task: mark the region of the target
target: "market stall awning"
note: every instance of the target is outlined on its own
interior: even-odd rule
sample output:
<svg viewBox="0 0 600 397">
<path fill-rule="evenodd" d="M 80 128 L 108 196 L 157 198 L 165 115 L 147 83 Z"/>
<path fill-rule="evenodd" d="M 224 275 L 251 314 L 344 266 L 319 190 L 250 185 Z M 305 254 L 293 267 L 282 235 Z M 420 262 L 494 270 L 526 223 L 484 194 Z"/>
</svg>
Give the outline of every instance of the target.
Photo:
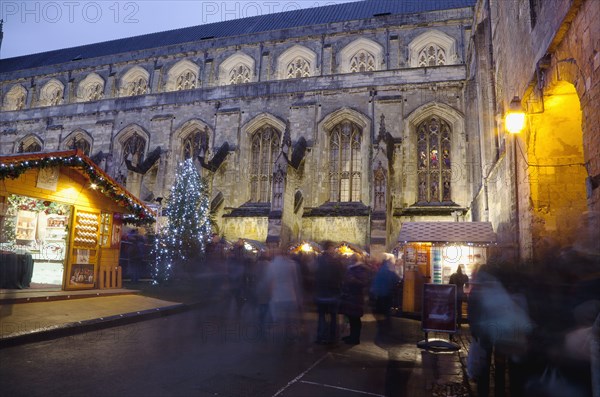
<svg viewBox="0 0 600 397">
<path fill-rule="evenodd" d="M 43 168 L 60 166 L 74 169 L 86 178 L 90 183 L 95 185 L 97 190 L 124 208 L 124 213 L 131 215 L 129 222 L 134 223 L 150 223 L 155 221 L 155 215 L 153 211 L 124 187 L 107 174 L 80 150 L 70 150 L 66 151 L 25 153 L 13 155 L 0 155 L 0 180 L 7 178 L 15 179 L 27 171 L 34 168 Z"/>
<path fill-rule="evenodd" d="M 406 222 L 402 224 L 398 239 L 399 242 L 448 242 L 456 243 L 460 242 L 467 243 L 495 243 L 496 237 L 491 222 Z"/>
</svg>

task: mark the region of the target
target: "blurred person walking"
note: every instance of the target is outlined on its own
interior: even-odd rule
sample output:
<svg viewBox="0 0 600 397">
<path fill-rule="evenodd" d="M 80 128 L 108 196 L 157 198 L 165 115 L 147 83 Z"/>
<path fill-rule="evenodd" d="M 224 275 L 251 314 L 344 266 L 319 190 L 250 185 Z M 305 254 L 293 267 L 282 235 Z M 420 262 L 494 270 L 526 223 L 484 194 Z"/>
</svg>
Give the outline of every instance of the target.
<svg viewBox="0 0 600 397">
<path fill-rule="evenodd" d="M 533 324 L 530 318 L 525 296 L 519 292 L 518 283 L 520 279 L 516 272 L 512 274 L 513 279 L 503 276 L 510 266 L 506 263 L 501 265 L 482 265 L 478 270 L 473 280 L 468 300 L 468 317 L 472 339 L 472 349 L 478 352 L 476 366 L 468 366 L 468 375 L 476 381 L 478 397 L 487 397 L 490 393 L 490 369 L 492 357 L 494 358 L 496 375 L 495 380 L 495 396 L 505 396 L 505 380 L 506 364 L 508 359 L 509 371 L 513 376 L 510 381 L 512 390 L 516 390 L 522 386 L 522 378 L 512 369 L 519 367 L 518 363 L 524 359 L 527 355 Z"/>
<path fill-rule="evenodd" d="M 315 301 L 318 313 L 318 319 L 316 343 L 321 344 L 335 344 L 337 341 L 339 304 L 343 274 L 343 268 L 341 262 L 335 252 L 334 242 L 326 241 L 323 245 L 324 251 L 317 261 L 317 266 L 315 272 Z M 329 315 L 329 321 L 325 318 Z"/>
<path fill-rule="evenodd" d="M 258 313 L 258 319 L 259 337 L 264 339 L 267 334 L 267 317 L 272 316 L 270 313 L 270 305 L 273 289 L 273 281 L 269 274 L 269 269 L 271 261 L 271 255 L 267 252 L 261 252 L 255 267 L 256 279 L 254 294 Z"/>
<path fill-rule="evenodd" d="M 456 303 L 457 313 L 457 321 L 459 325 L 462 324 L 463 318 L 462 320 L 463 303 L 466 301 L 465 298 L 464 286 L 469 283 L 469 277 L 463 273 L 463 265 L 459 264 L 457 267 L 456 272 L 452 273 L 449 279 L 449 284 L 456 285 L 456 295 L 457 299 Z"/>
<path fill-rule="evenodd" d="M 281 327 L 287 340 L 294 339 L 300 335 L 293 333 L 301 330 L 302 316 L 302 294 L 300 286 L 300 279 L 298 266 L 295 261 L 283 254 L 280 248 L 275 248 L 271 250 L 273 258 L 268 266 L 267 273 L 267 282 L 270 286 L 271 296 L 271 311 L 275 323 Z"/>
<path fill-rule="evenodd" d="M 349 335 L 342 338 L 345 343 L 351 345 L 356 345 L 360 343 L 362 324 L 361 318 L 364 314 L 364 307 L 365 303 L 366 289 L 369 284 L 370 275 L 369 270 L 363 262 L 359 260 L 352 263 L 346 271 L 342 283 L 342 287 L 340 307 L 340 313 L 347 317 L 350 329 Z"/>
<path fill-rule="evenodd" d="M 394 260 L 392 255 L 386 256 L 374 277 L 370 289 L 370 293 L 374 302 L 374 312 L 378 318 L 379 331 L 387 331 L 391 326 L 391 309 L 395 291 L 397 286 L 400 281 L 400 277 L 395 272 Z"/>
</svg>

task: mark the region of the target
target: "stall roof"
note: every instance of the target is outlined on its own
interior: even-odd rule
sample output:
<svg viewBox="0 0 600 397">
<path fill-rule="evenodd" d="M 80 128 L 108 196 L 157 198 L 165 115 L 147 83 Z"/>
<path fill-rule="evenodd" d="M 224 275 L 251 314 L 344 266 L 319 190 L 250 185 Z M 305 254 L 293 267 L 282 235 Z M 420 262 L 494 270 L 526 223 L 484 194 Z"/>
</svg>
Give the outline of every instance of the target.
<svg viewBox="0 0 600 397">
<path fill-rule="evenodd" d="M 446 242 L 485 243 L 493 243 L 497 240 L 491 222 L 405 222 L 402 225 L 398 239 L 401 242 Z"/>
<path fill-rule="evenodd" d="M 15 179 L 28 170 L 34 168 L 41 168 L 58 166 L 69 167 L 75 169 L 92 183 L 98 185 L 99 191 L 122 206 L 129 213 L 133 215 L 135 219 L 129 219 L 134 223 L 149 223 L 155 220 L 155 215 L 153 211 L 124 187 L 107 174 L 80 150 L 25 153 L 10 155 L 0 155 L 0 180 L 7 178 Z"/>
</svg>

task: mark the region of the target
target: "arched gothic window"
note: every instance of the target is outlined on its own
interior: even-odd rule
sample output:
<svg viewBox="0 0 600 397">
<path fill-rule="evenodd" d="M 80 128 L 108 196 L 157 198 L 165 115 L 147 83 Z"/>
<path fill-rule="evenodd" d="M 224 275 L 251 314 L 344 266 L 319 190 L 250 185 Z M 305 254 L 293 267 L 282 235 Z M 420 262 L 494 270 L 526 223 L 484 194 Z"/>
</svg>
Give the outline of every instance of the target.
<svg viewBox="0 0 600 397">
<path fill-rule="evenodd" d="M 94 101 L 102 99 L 103 93 L 103 86 L 99 83 L 95 83 L 87 87 L 85 100 L 90 101 Z"/>
<path fill-rule="evenodd" d="M 64 85 L 59 81 L 55 79 L 52 79 L 48 82 L 41 88 L 39 97 L 40 101 L 40 106 L 53 106 L 60 105 L 63 101 Z"/>
<path fill-rule="evenodd" d="M 26 89 L 20 85 L 14 85 L 10 90 L 5 96 L 4 105 L 4 110 L 15 111 L 24 109 L 26 101 L 27 93 Z"/>
<path fill-rule="evenodd" d="M 374 171 L 374 210 L 381 211 L 386 209 L 386 180 L 384 170 L 381 165 Z"/>
<path fill-rule="evenodd" d="M 183 90 L 196 89 L 196 84 L 197 78 L 196 74 L 191 71 L 187 71 L 178 76 L 176 83 L 176 90 L 179 91 Z"/>
<path fill-rule="evenodd" d="M 446 53 L 444 49 L 435 44 L 431 44 L 426 46 L 419 52 L 418 59 L 418 66 L 421 67 L 433 66 L 444 65 L 446 64 Z"/>
<path fill-rule="evenodd" d="M 91 151 L 91 146 L 90 142 L 86 139 L 82 133 L 77 133 L 72 137 L 65 142 L 65 148 L 67 149 L 74 150 L 78 149 L 82 151 L 86 156 L 89 156 Z"/>
<path fill-rule="evenodd" d="M 185 160 L 190 159 L 194 159 L 200 155 L 205 154 L 208 148 L 208 131 L 206 128 L 204 132 L 197 130 L 190 133 L 183 138 L 182 145 L 182 158 Z"/>
<path fill-rule="evenodd" d="M 145 139 L 136 133 L 134 133 L 128 138 L 127 138 L 123 144 L 123 150 L 122 161 L 123 163 L 127 160 L 131 162 L 132 165 L 137 166 L 142 160 L 144 155 L 146 142 Z"/>
<path fill-rule="evenodd" d="M 357 72 L 376 71 L 376 66 L 375 57 L 369 52 L 364 50 L 361 50 L 354 55 L 351 59 L 349 68 L 350 72 Z"/>
<path fill-rule="evenodd" d="M 40 141 L 32 136 L 30 136 L 20 141 L 17 151 L 19 153 L 42 152 L 42 145 Z"/>
<path fill-rule="evenodd" d="M 126 161 L 130 162 L 132 166 L 136 166 L 142 162 L 144 157 L 146 142 L 145 138 L 141 136 L 136 132 L 134 133 L 122 141 L 122 154 L 119 166 L 118 173 L 116 177 L 117 181 L 124 185 L 127 183 L 128 167 L 127 169 Z"/>
<path fill-rule="evenodd" d="M 240 64 L 230 70 L 229 75 L 229 84 L 238 84 L 249 83 L 251 78 L 251 71 L 245 64 Z"/>
<path fill-rule="evenodd" d="M 121 79 L 120 94 L 121 96 L 125 97 L 141 95 L 145 94 L 149 92 L 149 83 L 150 75 L 146 70 L 139 66 L 135 66 L 126 72 Z"/>
<path fill-rule="evenodd" d="M 271 197 L 271 189 L 273 174 L 273 164 L 279 148 L 280 140 L 280 134 L 277 130 L 270 126 L 264 126 L 253 134 L 251 140 L 251 165 L 250 169 L 251 193 L 251 201 L 256 202 L 269 202 Z"/>
<path fill-rule="evenodd" d="M 359 127 L 350 121 L 344 121 L 335 126 L 331 132 L 329 142 L 329 166 L 330 202 L 343 202 L 360 201 L 361 175 L 361 165 L 362 165 L 360 153 L 361 141 L 361 131 Z"/>
<path fill-rule="evenodd" d="M 139 77 L 139 78 L 129 83 L 127 87 L 127 96 L 131 96 L 142 95 L 146 93 L 148 85 L 147 81 L 143 77 Z"/>
<path fill-rule="evenodd" d="M 418 202 L 425 203 L 434 203 L 447 202 L 451 201 L 451 146 L 450 137 L 451 131 L 450 127 L 446 122 L 435 116 L 434 115 L 420 124 L 417 129 L 417 146 L 418 166 L 417 170 L 418 178 Z"/>
<path fill-rule="evenodd" d="M 307 60 L 301 57 L 299 57 L 294 60 L 288 64 L 287 71 L 287 78 L 297 78 L 310 77 L 311 73 L 311 69 L 310 64 Z"/>
<path fill-rule="evenodd" d="M 104 80 L 100 76 L 95 73 L 91 73 L 82 80 L 79 84 L 77 91 L 77 101 L 94 101 L 102 99 L 103 95 L 104 87 Z"/>
</svg>

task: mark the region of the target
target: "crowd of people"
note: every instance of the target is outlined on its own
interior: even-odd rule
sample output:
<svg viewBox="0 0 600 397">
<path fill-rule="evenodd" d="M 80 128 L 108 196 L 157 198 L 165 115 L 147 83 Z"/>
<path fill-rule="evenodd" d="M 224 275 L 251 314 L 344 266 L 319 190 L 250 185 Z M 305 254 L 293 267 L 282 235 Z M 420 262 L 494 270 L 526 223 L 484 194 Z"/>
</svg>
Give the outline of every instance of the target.
<svg viewBox="0 0 600 397">
<path fill-rule="evenodd" d="M 265 332 L 269 326 L 276 325 L 290 337 L 297 336 L 298 330 L 305 328 L 302 319 L 307 306 L 313 307 L 318 316 L 315 344 L 335 345 L 341 342 L 350 345 L 358 345 L 361 339 L 362 320 L 368 305 L 372 304 L 373 313 L 380 318 L 382 327 L 389 325 L 394 294 L 398 294 L 398 290 L 401 280 L 395 269 L 395 259 L 392 255 L 376 260 L 360 255 L 341 255 L 333 242 L 327 241 L 322 244 L 322 252 L 318 255 L 302 253 L 291 254 L 273 246 L 249 251 L 244 241 L 240 240 L 227 250 L 222 262 L 226 264 L 228 287 L 231 304 L 238 316 L 251 311 L 256 314 L 260 329 Z"/>
<path fill-rule="evenodd" d="M 600 377 L 598 340 L 600 335 L 600 257 L 584 255 L 570 248 L 554 250 L 536 263 L 518 264 L 491 258 L 472 275 L 468 300 L 468 318 L 472 337 L 469 355 L 468 371 L 476 383 L 478 397 L 494 396 L 573 397 L 592 396 L 592 377 Z"/>
</svg>

